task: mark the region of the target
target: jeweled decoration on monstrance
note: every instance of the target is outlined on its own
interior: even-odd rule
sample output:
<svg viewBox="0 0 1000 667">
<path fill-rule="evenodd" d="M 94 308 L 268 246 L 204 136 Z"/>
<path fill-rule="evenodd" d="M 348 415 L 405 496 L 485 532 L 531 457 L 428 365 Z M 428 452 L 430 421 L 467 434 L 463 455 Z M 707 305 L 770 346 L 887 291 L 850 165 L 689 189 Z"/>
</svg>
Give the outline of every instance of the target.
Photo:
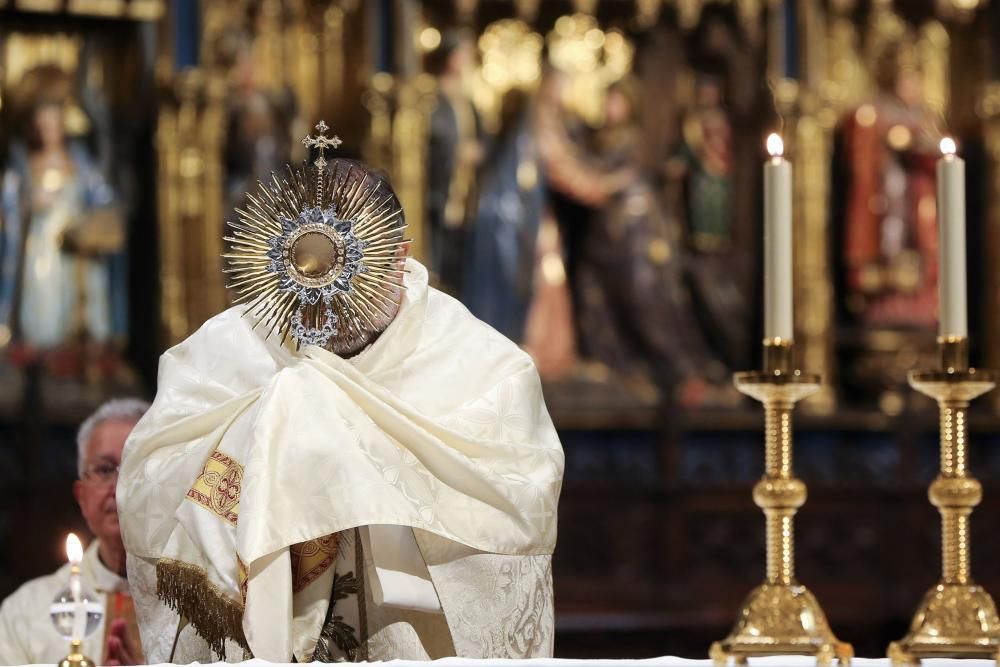
<svg viewBox="0 0 1000 667">
<path fill-rule="evenodd" d="M 273 175 L 270 184 L 259 183 L 256 194 L 248 194 L 246 209 L 237 209 L 238 221 L 230 222 L 234 235 L 226 238 L 232 248 L 226 255 L 232 280 L 230 287 L 238 291 L 237 303 L 247 303 L 245 312 L 270 334 L 289 336 L 300 346 L 317 345 L 341 354 L 357 352 L 388 326 L 400 306 L 407 240 L 402 237 L 405 224 L 402 208 L 387 181 L 357 162 L 343 159 L 326 160 L 325 151 L 340 146 L 339 136 L 326 137 L 327 125 L 322 121 L 316 125 L 317 135 L 303 138 L 304 146 L 317 149 L 318 155 L 311 168 L 288 169 L 287 179 Z"/>
</svg>

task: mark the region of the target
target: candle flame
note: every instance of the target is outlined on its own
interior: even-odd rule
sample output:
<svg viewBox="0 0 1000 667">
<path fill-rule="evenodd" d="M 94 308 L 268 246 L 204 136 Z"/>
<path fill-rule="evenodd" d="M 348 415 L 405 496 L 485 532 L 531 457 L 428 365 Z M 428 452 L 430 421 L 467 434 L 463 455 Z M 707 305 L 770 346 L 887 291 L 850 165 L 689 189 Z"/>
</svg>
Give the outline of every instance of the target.
<svg viewBox="0 0 1000 667">
<path fill-rule="evenodd" d="M 68 559 L 71 564 L 77 565 L 82 561 L 83 553 L 83 548 L 80 540 L 75 534 L 71 533 L 67 536 L 66 543 L 66 550 Z"/>
<path fill-rule="evenodd" d="M 957 147 L 955 141 L 950 137 L 943 137 L 940 142 L 940 150 L 943 155 L 948 156 L 956 155 Z"/>
<path fill-rule="evenodd" d="M 767 138 L 766 143 L 766 147 L 769 154 L 773 157 L 782 157 L 784 147 L 783 142 L 780 136 L 775 133 L 771 133 Z"/>
</svg>

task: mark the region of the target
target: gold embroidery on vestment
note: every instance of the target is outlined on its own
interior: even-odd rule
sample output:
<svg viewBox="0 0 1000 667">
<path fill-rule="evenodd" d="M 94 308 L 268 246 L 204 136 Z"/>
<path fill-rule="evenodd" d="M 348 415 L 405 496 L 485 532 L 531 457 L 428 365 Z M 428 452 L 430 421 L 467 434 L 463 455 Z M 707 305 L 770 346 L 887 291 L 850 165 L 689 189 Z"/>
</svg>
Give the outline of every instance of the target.
<svg viewBox="0 0 1000 667">
<path fill-rule="evenodd" d="M 237 565 L 239 586 L 242 599 L 244 606 L 247 598 L 249 577 L 248 568 L 239 556 L 237 556 Z"/>
<path fill-rule="evenodd" d="M 186 497 L 216 514 L 235 527 L 238 519 L 240 494 L 243 476 L 243 466 L 233 459 L 218 451 L 214 451 L 206 462 L 204 468 L 192 487 L 187 493 Z"/>
<path fill-rule="evenodd" d="M 293 592 L 298 593 L 318 578 L 335 562 L 338 552 L 339 534 L 333 534 L 290 546 L 290 550 L 293 581 Z"/>
</svg>

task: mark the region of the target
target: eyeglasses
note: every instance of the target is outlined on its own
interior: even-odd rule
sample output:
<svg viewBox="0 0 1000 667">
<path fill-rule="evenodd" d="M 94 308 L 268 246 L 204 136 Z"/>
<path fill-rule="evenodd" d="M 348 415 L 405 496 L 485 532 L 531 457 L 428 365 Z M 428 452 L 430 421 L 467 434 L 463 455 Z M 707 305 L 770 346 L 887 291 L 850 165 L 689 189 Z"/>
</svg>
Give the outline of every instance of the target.
<svg viewBox="0 0 1000 667">
<path fill-rule="evenodd" d="M 107 462 L 93 464 L 87 465 L 84 470 L 83 478 L 99 484 L 109 484 L 117 481 L 120 465 Z"/>
</svg>

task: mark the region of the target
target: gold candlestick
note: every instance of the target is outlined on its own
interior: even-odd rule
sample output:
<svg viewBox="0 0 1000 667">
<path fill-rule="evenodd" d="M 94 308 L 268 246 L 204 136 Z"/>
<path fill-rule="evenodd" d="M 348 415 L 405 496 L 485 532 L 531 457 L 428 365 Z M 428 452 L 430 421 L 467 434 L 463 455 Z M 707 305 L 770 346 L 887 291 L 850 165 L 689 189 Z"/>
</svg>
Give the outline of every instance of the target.
<svg viewBox="0 0 1000 667">
<path fill-rule="evenodd" d="M 95 663 L 89 658 L 82 654 L 82 641 L 78 639 L 73 639 L 70 645 L 70 654 L 60 661 L 58 667 L 96 667 Z"/>
<path fill-rule="evenodd" d="M 937 400 L 940 413 L 940 473 L 929 487 L 930 502 L 940 510 L 942 525 L 942 576 L 940 582 L 926 593 L 912 621 L 910 631 L 903 639 L 888 646 L 888 656 L 894 664 L 915 664 L 926 657 L 978 657 L 997 658 L 1000 647 L 1000 621 L 992 596 L 972 581 L 970 569 L 970 514 L 983 498 L 981 484 L 968 474 L 967 408 L 971 400 L 989 391 L 995 386 L 996 374 L 992 371 L 968 367 L 968 338 L 955 336 L 938 338 L 941 355 L 941 370 L 910 372 L 909 379 L 911 387 Z"/>
<path fill-rule="evenodd" d="M 795 580 L 793 516 L 807 498 L 806 484 L 794 477 L 792 462 L 792 413 L 795 403 L 817 391 L 820 386 L 820 376 L 795 370 L 792 361 L 793 345 L 791 341 L 778 338 L 764 341 L 764 370 L 735 374 L 735 384 L 740 391 L 762 402 L 765 409 L 765 474 L 753 489 L 754 502 L 764 511 L 766 520 L 767 576 L 764 583 L 752 591 L 743 603 L 736 625 L 727 638 L 710 646 L 710 657 L 718 664 L 726 664 L 731 657 L 739 664 L 745 664 L 747 657 L 774 655 L 814 655 L 819 665 L 827 665 L 835 658 L 846 665 L 854 655 L 851 645 L 840 641 L 835 637 L 819 604 L 811 592 Z"/>
</svg>

